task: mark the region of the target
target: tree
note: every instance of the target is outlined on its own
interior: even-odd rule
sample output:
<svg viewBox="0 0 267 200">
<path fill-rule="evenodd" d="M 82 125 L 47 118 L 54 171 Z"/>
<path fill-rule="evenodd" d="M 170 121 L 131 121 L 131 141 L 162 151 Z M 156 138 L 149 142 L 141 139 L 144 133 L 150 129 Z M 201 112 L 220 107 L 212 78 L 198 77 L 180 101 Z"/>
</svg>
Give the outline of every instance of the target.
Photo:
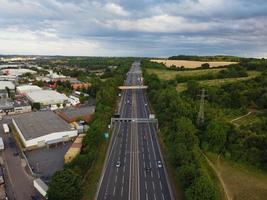
<svg viewBox="0 0 267 200">
<path fill-rule="evenodd" d="M 56 172 L 53 176 L 50 183 L 49 184 L 49 188 L 47 194 L 49 200 L 77 200 L 81 199 L 82 180 L 81 177 L 76 174 L 70 170 L 68 170 L 64 169 L 64 170 Z"/>
<path fill-rule="evenodd" d="M 32 104 L 32 108 L 38 110 L 42 109 L 41 108 L 41 104 L 39 102 L 35 102 Z"/>
<path fill-rule="evenodd" d="M 185 199 L 190 200 L 215 200 L 219 199 L 214 185 L 208 176 L 199 176 L 201 177 L 197 177 L 191 187 L 188 187 L 190 188 L 186 190 Z"/>
<path fill-rule="evenodd" d="M 201 66 L 202 69 L 206 69 L 210 68 L 210 67 L 209 63 L 203 63 Z"/>
<path fill-rule="evenodd" d="M 224 149 L 227 137 L 227 133 L 229 129 L 226 125 L 215 121 L 211 121 L 208 125 L 205 132 L 204 136 L 203 141 L 207 142 L 207 145 L 209 149 L 213 151 L 218 153 L 222 151 Z"/>
</svg>

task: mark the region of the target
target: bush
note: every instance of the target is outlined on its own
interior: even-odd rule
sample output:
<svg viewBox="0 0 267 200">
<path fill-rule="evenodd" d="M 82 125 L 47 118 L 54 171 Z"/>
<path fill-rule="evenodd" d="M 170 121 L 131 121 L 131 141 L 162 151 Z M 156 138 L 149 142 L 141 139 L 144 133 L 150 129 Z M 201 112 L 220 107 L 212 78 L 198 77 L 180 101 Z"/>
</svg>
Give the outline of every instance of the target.
<svg viewBox="0 0 267 200">
<path fill-rule="evenodd" d="M 82 180 L 80 176 L 70 170 L 64 170 L 56 172 L 53 176 L 52 179 L 49 184 L 49 189 L 47 195 L 49 200 L 77 200 L 81 199 L 81 195 L 82 195 L 81 191 L 82 185 Z"/>
</svg>

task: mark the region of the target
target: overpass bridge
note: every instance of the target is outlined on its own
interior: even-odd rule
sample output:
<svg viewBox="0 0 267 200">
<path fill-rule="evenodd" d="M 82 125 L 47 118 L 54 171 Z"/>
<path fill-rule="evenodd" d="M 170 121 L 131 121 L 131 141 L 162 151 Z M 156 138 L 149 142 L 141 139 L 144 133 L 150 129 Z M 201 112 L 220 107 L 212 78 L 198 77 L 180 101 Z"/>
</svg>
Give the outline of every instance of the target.
<svg viewBox="0 0 267 200">
<path fill-rule="evenodd" d="M 149 87 L 147 86 L 139 85 L 141 86 L 119 86 L 119 89 L 124 90 L 133 90 L 142 89 L 146 89 Z"/>
</svg>

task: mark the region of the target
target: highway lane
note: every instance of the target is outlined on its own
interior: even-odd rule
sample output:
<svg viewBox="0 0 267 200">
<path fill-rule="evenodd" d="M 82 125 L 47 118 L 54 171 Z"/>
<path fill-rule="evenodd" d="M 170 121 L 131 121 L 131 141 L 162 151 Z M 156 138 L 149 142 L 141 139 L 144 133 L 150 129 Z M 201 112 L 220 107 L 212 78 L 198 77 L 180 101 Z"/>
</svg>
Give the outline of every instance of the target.
<svg viewBox="0 0 267 200">
<path fill-rule="evenodd" d="M 139 199 L 143 200 L 158 199 L 172 199 L 169 185 L 164 168 L 159 168 L 157 162 L 158 160 L 162 161 L 162 158 L 157 140 L 155 124 L 149 123 L 120 122 L 116 122 L 114 126 L 113 138 L 111 142 L 111 149 L 108 155 L 107 163 L 105 167 L 103 176 L 100 182 L 100 187 L 96 199 L 128 199 L 132 200 Z M 143 90 L 126 90 L 122 94 L 119 111 L 121 118 L 148 118 L 150 112 L 146 95 Z M 127 75 L 124 85 L 142 85 L 141 80 L 141 70 L 139 64 L 134 63 Z M 117 161 L 121 161 L 121 166 L 117 167 L 115 166 Z"/>
<path fill-rule="evenodd" d="M 108 156 L 107 164 L 106 166 L 104 175 L 102 179 L 98 194 L 97 199 L 128 199 L 129 182 L 130 170 L 130 158 L 129 154 L 131 150 L 130 149 L 131 137 L 130 139 L 129 134 L 131 127 L 131 122 L 125 122 L 123 123 L 117 122 L 114 126 L 113 138 L 111 150 Z M 132 105 L 128 102 L 132 101 L 132 92 L 127 90 L 121 94 L 122 96 L 120 104 L 120 109 L 119 114 L 120 112 L 121 117 L 130 118 L 132 113 Z M 133 80 L 132 76 L 128 76 L 124 83 L 126 85 L 131 85 Z M 115 166 L 117 161 L 121 161 L 121 167 L 117 168 Z"/>
<path fill-rule="evenodd" d="M 130 152 L 129 146 L 130 140 L 128 136 L 129 131 L 131 124 L 129 123 L 116 123 L 114 126 L 114 139 L 111 150 L 109 154 L 105 173 L 102 182 L 99 192 L 97 199 L 114 199 L 118 194 L 118 192 L 122 193 L 122 199 L 127 199 L 128 197 L 124 194 L 128 195 L 127 186 L 129 178 L 129 165 L 129 161 L 126 154 L 129 150 Z M 120 113 L 122 116 L 129 117 L 131 113 L 131 107 L 124 103 L 126 100 L 131 98 L 131 94 L 127 91 L 122 94 L 122 97 Z M 118 160 L 122 161 L 121 162 L 122 168 L 116 168 L 115 165 Z M 124 191 L 118 191 L 123 189 L 121 189 L 120 184 L 124 185 Z"/>
</svg>

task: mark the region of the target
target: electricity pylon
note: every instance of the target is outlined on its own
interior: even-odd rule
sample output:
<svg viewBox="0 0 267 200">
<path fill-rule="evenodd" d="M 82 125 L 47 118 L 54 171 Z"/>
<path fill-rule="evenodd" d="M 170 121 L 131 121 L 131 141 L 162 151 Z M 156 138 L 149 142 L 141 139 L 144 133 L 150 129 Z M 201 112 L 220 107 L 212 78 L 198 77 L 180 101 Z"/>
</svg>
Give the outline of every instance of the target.
<svg viewBox="0 0 267 200">
<path fill-rule="evenodd" d="M 205 117 L 204 112 L 205 98 L 207 95 L 206 96 L 206 91 L 205 89 L 201 89 L 201 93 L 200 98 L 201 96 L 200 101 L 200 106 L 198 115 L 197 122 L 198 126 L 201 126 L 204 122 L 204 115 Z"/>
</svg>

